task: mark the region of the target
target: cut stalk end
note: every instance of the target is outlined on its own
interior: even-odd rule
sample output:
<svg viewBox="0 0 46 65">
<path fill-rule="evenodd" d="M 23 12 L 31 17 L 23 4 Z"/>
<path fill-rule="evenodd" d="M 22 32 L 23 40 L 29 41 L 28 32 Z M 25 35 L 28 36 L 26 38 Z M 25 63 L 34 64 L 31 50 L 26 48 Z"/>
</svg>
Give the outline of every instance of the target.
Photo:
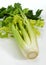
<svg viewBox="0 0 46 65">
<path fill-rule="evenodd" d="M 30 52 L 27 56 L 27 58 L 32 59 L 36 58 L 38 56 L 38 52 L 34 51 Z"/>
</svg>

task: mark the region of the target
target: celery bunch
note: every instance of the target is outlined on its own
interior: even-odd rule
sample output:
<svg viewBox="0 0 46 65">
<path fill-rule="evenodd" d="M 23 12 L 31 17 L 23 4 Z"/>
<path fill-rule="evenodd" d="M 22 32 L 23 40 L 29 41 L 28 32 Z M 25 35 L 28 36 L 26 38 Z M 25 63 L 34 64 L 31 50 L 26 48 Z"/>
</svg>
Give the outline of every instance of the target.
<svg viewBox="0 0 46 65">
<path fill-rule="evenodd" d="M 38 56 L 39 49 L 38 48 L 37 40 L 37 36 L 41 35 L 40 34 L 39 28 L 41 27 L 41 29 L 44 25 L 44 20 L 40 18 L 42 17 L 39 17 L 42 11 L 42 10 L 37 9 L 39 10 L 37 10 L 35 15 L 33 15 L 33 11 L 26 8 L 24 9 L 23 10 L 20 3 L 16 3 L 15 2 L 14 7 L 11 5 L 6 8 L 2 7 L 0 10 L 0 18 L 2 18 L 0 21 L 0 38 L 12 37 L 16 39 L 17 44 L 21 51 L 23 55 L 27 58 L 32 59 Z"/>
</svg>

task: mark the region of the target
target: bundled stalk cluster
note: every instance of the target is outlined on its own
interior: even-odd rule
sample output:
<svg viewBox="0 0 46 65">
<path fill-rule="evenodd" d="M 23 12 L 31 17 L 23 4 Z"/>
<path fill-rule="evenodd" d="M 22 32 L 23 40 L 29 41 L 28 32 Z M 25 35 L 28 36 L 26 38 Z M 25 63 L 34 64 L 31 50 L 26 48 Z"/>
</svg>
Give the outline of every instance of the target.
<svg viewBox="0 0 46 65">
<path fill-rule="evenodd" d="M 16 3 L 15 2 L 14 7 L 11 5 L 6 8 L 2 7 L 0 10 L 0 20 L 1 18 L 0 23 L 0 38 L 5 38 L 10 36 L 11 37 L 15 38 L 18 46 L 25 57 L 31 59 L 32 57 L 32 59 L 36 57 L 37 57 L 39 51 L 38 48 L 37 40 L 37 36 L 41 35 L 40 34 L 39 28 L 41 27 L 41 29 L 44 25 L 44 23 L 43 19 L 41 19 L 40 15 L 42 11 L 42 10 L 37 9 L 39 10 L 37 10 L 35 15 L 33 15 L 33 11 L 26 8 L 24 9 L 23 10 L 20 3 Z"/>
</svg>

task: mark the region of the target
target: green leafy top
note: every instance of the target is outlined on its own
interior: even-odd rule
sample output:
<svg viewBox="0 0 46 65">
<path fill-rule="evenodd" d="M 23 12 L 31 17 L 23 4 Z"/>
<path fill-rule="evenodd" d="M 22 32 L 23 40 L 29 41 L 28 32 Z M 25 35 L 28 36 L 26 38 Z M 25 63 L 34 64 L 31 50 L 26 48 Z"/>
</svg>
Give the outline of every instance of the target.
<svg viewBox="0 0 46 65">
<path fill-rule="evenodd" d="M 42 11 L 42 10 L 37 9 L 39 10 L 37 10 L 35 15 L 33 14 L 33 10 L 29 10 L 28 8 L 22 9 L 22 7 L 20 3 L 15 3 L 14 6 L 11 5 L 7 7 L 8 8 L 2 7 L 0 10 L 0 18 L 4 18 L 2 17 L 7 16 L 18 14 L 20 14 L 20 11 L 18 9 L 22 10 L 25 14 L 27 17 L 27 18 L 35 20 L 37 20 L 41 18 L 39 17 Z"/>
<path fill-rule="evenodd" d="M 35 30 L 36 35 L 38 35 L 39 35 L 39 31 L 37 27 L 43 27 L 44 26 L 44 22 L 41 18 L 40 15 L 42 11 L 42 10 L 37 9 L 39 10 L 37 10 L 35 15 L 33 14 L 33 10 L 29 10 L 28 8 L 22 9 L 22 7 L 20 3 L 15 3 L 14 6 L 10 5 L 6 8 L 4 7 L 0 8 L 0 19 L 2 18 L 4 20 L 0 20 L 0 33 L 0 37 L 5 37 L 9 35 L 7 34 L 12 34 L 11 28 L 12 24 L 16 25 L 17 30 L 19 28 L 18 23 L 20 23 L 21 25 L 22 21 L 24 21 L 24 19 L 26 19 L 26 16 L 30 24 L 33 28 L 34 32 Z M 24 27 L 25 29 L 25 24 L 27 23 L 23 22 Z M 19 33 L 22 35 L 21 31 L 19 29 Z M 2 33 L 5 32 L 5 34 L 3 36 Z M 24 17 L 24 18 L 23 19 L 23 17 Z M 17 28 L 17 26 L 18 26 L 18 27 Z M 20 21 L 21 21 L 21 22 L 20 22 Z M 37 34 L 37 33 L 38 33 L 38 34 Z"/>
</svg>

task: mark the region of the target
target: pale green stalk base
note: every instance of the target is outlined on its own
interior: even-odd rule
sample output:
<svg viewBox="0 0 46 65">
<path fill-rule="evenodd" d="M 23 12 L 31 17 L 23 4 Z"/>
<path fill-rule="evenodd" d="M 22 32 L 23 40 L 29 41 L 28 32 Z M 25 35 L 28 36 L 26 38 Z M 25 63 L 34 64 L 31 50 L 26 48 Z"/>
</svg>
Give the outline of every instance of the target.
<svg viewBox="0 0 46 65">
<path fill-rule="evenodd" d="M 29 42 L 28 44 L 23 47 L 25 48 L 20 49 L 24 56 L 28 59 L 33 59 L 37 57 L 39 52 L 38 46 L 35 42 L 35 44 L 33 43 L 29 45 L 28 46 Z"/>
<path fill-rule="evenodd" d="M 13 31 L 13 34 L 17 42 L 17 44 L 19 48 L 24 56 L 29 59 L 33 59 L 36 58 L 38 56 L 38 53 L 39 51 L 38 50 L 37 40 L 36 37 L 34 35 L 32 35 L 33 37 L 31 38 L 32 41 L 30 41 L 30 39 L 28 38 L 28 35 L 26 33 L 25 36 L 27 35 L 27 41 L 26 42 L 22 38 L 17 30 L 17 29 L 15 29 L 14 25 L 12 25 L 12 31 Z M 24 32 L 26 32 L 26 31 L 24 31 L 24 29 L 22 27 L 23 31 L 24 31 L 23 34 L 24 34 Z M 26 37 L 24 37 L 26 41 Z M 27 42 L 29 42 L 27 43 Z M 29 39 L 29 40 L 28 40 Z"/>
</svg>

